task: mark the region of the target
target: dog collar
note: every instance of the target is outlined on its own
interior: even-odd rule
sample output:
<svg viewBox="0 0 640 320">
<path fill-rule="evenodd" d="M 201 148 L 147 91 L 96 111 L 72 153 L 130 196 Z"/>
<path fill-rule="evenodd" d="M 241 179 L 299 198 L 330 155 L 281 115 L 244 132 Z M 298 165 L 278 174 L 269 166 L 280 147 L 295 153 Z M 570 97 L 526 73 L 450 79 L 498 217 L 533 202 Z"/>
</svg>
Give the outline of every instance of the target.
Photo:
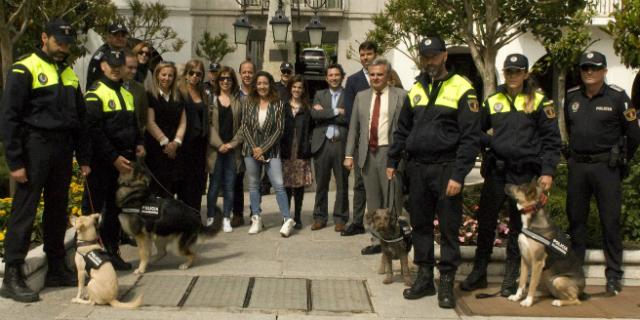
<svg viewBox="0 0 640 320">
<path fill-rule="evenodd" d="M 548 197 L 543 193 L 542 193 L 539 200 L 534 204 L 520 209 L 520 213 L 524 215 L 524 214 L 528 214 L 534 212 L 536 212 L 544 207 L 548 201 Z"/>
<path fill-rule="evenodd" d="M 77 247 L 81 247 L 93 245 L 98 244 L 100 243 L 98 239 L 94 239 L 96 240 L 78 240 L 76 245 Z"/>
</svg>

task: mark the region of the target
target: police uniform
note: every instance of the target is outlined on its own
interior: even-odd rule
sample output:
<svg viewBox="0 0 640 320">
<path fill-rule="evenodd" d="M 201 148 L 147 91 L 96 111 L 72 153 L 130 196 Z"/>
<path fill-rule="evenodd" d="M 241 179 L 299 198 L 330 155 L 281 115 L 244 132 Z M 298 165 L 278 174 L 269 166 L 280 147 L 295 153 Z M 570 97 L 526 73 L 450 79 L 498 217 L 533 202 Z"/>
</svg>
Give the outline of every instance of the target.
<svg viewBox="0 0 640 320">
<path fill-rule="evenodd" d="M 92 173 L 89 180 L 89 187 L 91 194 L 85 191 L 85 197 L 89 196 L 102 198 L 103 206 L 93 208 L 102 214 L 102 219 L 99 231 L 106 250 L 111 256 L 115 269 L 124 270 L 132 268 L 130 264 L 124 263 L 119 256 L 118 247 L 120 228 L 117 216 L 119 212 L 115 203 L 115 196 L 118 186 L 117 181 L 119 173 L 113 163 L 121 156 L 129 160 L 135 160 L 136 147 L 143 144 L 138 126 L 134 108 L 134 96 L 122 85 L 122 81 L 114 81 L 103 76 L 90 87 L 85 96 L 87 111 L 87 124 L 93 147 L 93 156 L 91 161 Z M 124 53 L 120 51 L 107 51 L 102 59 L 113 67 L 118 67 L 123 65 L 125 61 Z"/>
<path fill-rule="evenodd" d="M 457 268 L 461 261 L 458 238 L 458 231 L 461 224 L 462 212 L 462 192 L 449 198 L 445 193 L 449 180 L 453 180 L 463 185 L 465 177 L 474 165 L 480 143 L 480 113 L 475 90 L 467 79 L 450 72 L 442 79 L 431 81 L 424 71 L 410 90 L 399 115 L 393 143 L 389 148 L 387 167 L 396 168 L 404 152 L 408 159 L 406 169 L 409 180 L 409 210 L 413 232 L 412 236 L 415 249 L 414 262 L 421 267 L 413 287 L 404 291 L 404 296 L 409 300 L 436 293 L 433 287 L 433 268 L 435 264 L 433 221 L 437 212 L 441 236 L 441 256 L 438 266 L 441 276 L 438 300 L 441 307 L 453 308 L 453 282 Z M 445 52 L 444 41 L 433 36 L 420 43 L 420 55 L 435 52 Z"/>
<path fill-rule="evenodd" d="M 217 73 L 216 77 L 213 78 L 203 84 L 203 90 L 206 96 L 213 98 L 215 98 L 218 90 L 217 78 L 219 74 L 221 68 L 220 64 L 213 62 L 209 64 L 209 69 L 208 69 L 210 73 Z M 209 101 L 209 105 L 213 103 L 213 101 Z"/>
<path fill-rule="evenodd" d="M 32 228 L 40 198 L 44 194 L 43 232 L 44 248 L 49 264 L 46 286 L 76 285 L 75 275 L 66 267 L 65 260 L 66 253 L 63 242 L 68 220 L 68 194 L 74 153 L 80 165 L 89 165 L 89 143 L 84 125 L 85 109 L 77 76 L 66 62 L 55 62 L 45 51 L 38 50 L 21 58 L 11 66 L 2 100 L 2 111 L 0 125 L 7 163 L 10 170 L 26 169 L 28 181 L 17 183 L 4 244 L 6 269 L 0 295 L 20 301 L 29 302 L 38 300 L 38 296 L 24 285 L 21 268 L 29 248 Z M 60 19 L 47 24 L 45 33 L 59 43 L 70 44 L 76 35 L 70 25 Z"/>
<path fill-rule="evenodd" d="M 279 99 L 287 103 L 290 99 L 290 93 L 288 89 L 286 84 L 281 81 L 276 82 L 274 86 L 278 94 Z M 292 64 L 288 62 L 283 62 L 280 67 L 280 71 L 283 72 L 290 72 L 292 73 L 291 77 L 293 77 L 293 75 L 294 69 Z"/>
<path fill-rule="evenodd" d="M 607 292 L 612 293 L 622 290 L 619 282 L 622 277 L 622 236 L 620 227 L 622 164 L 635 153 L 640 139 L 640 130 L 636 116 L 636 110 L 624 90 L 614 85 L 603 84 L 599 91 L 592 97 L 588 97 L 584 86 L 572 88 L 568 91 L 565 103 L 565 118 L 569 139 L 569 156 L 568 167 L 569 171 L 567 193 L 567 212 L 570 223 L 572 247 L 583 261 L 584 259 L 587 235 L 587 221 L 591 196 L 595 196 L 602 226 L 604 250 L 606 261 Z M 599 52 L 585 52 L 580 59 L 581 67 L 606 67 L 606 58 Z"/>
<path fill-rule="evenodd" d="M 461 285 L 461 289 L 468 291 L 487 286 L 486 273 L 493 247 L 498 214 L 504 202 L 508 199 L 509 223 L 509 237 L 507 249 L 507 266 L 501 292 L 501 296 L 508 296 L 515 291 L 520 265 L 520 254 L 517 240 L 521 229 L 521 218 L 515 202 L 505 195 L 505 184 L 524 184 L 542 175 L 553 176 L 560 157 L 561 141 L 554 104 L 538 91 L 531 96 L 526 92 L 528 86 L 525 82 L 523 91 L 514 97 L 509 96 L 505 85 L 500 86 L 496 93 L 487 98 L 483 105 L 481 116 L 481 128 L 484 133 L 493 128 L 493 136 L 483 135 L 483 147 L 489 148 L 483 160 L 483 175 L 485 179 L 481 193 L 478 216 L 478 238 L 473 271 Z M 512 54 L 507 56 L 502 69 L 528 70 L 528 59 L 522 54 Z M 530 111 L 526 106 L 530 102 Z"/>
<path fill-rule="evenodd" d="M 107 51 L 116 50 L 106 43 L 102 44 L 92 56 L 89 64 L 88 69 L 87 77 L 85 86 L 88 91 L 91 86 L 96 80 L 100 79 L 103 74 L 100 66 L 100 62 L 102 61 L 104 56 Z M 108 29 L 108 33 L 115 34 L 121 32 L 128 33 L 128 29 L 121 23 L 117 23 L 109 26 Z"/>
</svg>

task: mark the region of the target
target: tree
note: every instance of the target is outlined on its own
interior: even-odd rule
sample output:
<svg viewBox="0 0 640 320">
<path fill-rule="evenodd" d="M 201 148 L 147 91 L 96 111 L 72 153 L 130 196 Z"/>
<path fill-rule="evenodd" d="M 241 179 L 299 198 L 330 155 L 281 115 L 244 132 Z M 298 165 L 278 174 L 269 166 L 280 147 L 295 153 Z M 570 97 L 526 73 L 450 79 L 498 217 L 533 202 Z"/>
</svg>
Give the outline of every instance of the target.
<svg viewBox="0 0 640 320">
<path fill-rule="evenodd" d="M 3 88 L 6 81 L 9 68 L 13 62 L 13 49 L 14 45 L 24 33 L 31 22 L 30 15 L 33 8 L 33 3 L 27 0 L 18 1 L 4 0 L 0 6 L 0 54 L 2 57 L 2 78 Z"/>
<path fill-rule="evenodd" d="M 606 30 L 613 38 L 614 42 L 613 46 L 616 53 L 620 57 L 623 64 L 627 67 L 636 68 L 640 68 L 640 0 L 622 0 L 620 4 L 616 6 L 616 8 L 612 15 L 614 20 L 609 23 Z M 639 74 L 636 74 L 631 94 L 632 98 L 632 103 L 637 109 L 640 105 L 640 79 Z"/>
<path fill-rule="evenodd" d="M 198 56 L 206 58 L 211 62 L 219 63 L 227 54 L 234 52 L 236 48 L 229 45 L 228 38 L 228 34 L 224 33 L 218 33 L 215 37 L 211 37 L 211 34 L 206 30 L 198 41 L 196 45 L 195 51 Z"/>
<path fill-rule="evenodd" d="M 160 54 L 167 52 L 178 52 L 186 42 L 177 36 L 177 32 L 171 27 L 164 25 L 164 21 L 168 18 L 169 14 L 165 5 L 158 3 L 144 3 L 139 0 L 128 0 L 128 5 L 132 11 L 131 15 L 124 18 L 124 22 L 128 29 L 131 37 L 141 40 L 152 45 L 155 50 Z"/>
</svg>

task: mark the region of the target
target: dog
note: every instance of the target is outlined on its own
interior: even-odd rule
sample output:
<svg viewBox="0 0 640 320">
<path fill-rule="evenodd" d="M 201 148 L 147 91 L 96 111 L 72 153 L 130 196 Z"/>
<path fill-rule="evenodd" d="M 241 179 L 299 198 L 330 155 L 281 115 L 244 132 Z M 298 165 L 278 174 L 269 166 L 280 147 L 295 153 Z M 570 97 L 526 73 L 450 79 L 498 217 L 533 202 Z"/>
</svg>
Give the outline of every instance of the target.
<svg viewBox="0 0 640 320">
<path fill-rule="evenodd" d="M 542 284 L 541 292 L 550 294 L 554 299 L 551 304 L 558 307 L 581 304 L 581 300 L 589 298 L 584 292 L 585 284 L 585 278 L 581 263 L 577 256 L 569 247 L 566 235 L 554 225 L 544 209 L 547 199 L 536 178 L 529 183 L 518 185 L 507 184 L 504 191 L 516 201 L 521 214 L 523 232 L 518 237 L 518 243 L 521 254 L 521 268 L 518 288 L 516 293 L 507 298 L 512 301 L 521 301 L 520 306 L 529 307 L 534 303 L 534 296 L 539 285 Z M 525 297 L 526 287 L 529 270 L 532 272 L 528 290 Z M 542 244 L 549 240 L 548 244 Z"/>
<path fill-rule="evenodd" d="M 99 242 L 96 227 L 99 216 L 99 214 L 93 214 L 88 216 L 81 216 L 72 220 L 72 224 L 77 234 L 77 248 L 75 256 L 75 264 L 77 269 L 78 281 L 78 291 L 76 297 L 70 300 L 75 303 L 95 305 L 96 304 L 102 305 L 107 304 L 117 308 L 133 309 L 139 307 L 142 303 L 143 296 L 139 295 L 130 302 L 124 303 L 117 300 L 118 296 L 118 285 L 116 272 L 111 263 L 106 259 L 102 259 L 101 255 L 104 251 Z M 86 291 L 88 295 L 88 299 L 83 299 L 83 293 L 85 286 L 86 275 L 89 275 L 90 279 L 86 287 Z M 89 268 L 85 269 L 88 264 Z"/>
<path fill-rule="evenodd" d="M 379 274 L 386 274 L 383 284 L 389 284 L 393 282 L 392 259 L 399 259 L 401 264 L 401 272 L 405 286 L 412 286 L 412 280 L 409 270 L 408 253 L 411 248 L 410 238 L 406 238 L 403 228 L 398 218 L 388 209 L 379 209 L 365 213 L 365 221 L 370 227 L 375 237 L 379 238 L 382 252 L 381 261 L 378 271 Z"/>
<path fill-rule="evenodd" d="M 121 173 L 118 180 L 119 185 L 116 195 L 116 203 L 122 210 L 118 217 L 123 230 L 136 240 L 140 261 L 138 268 L 134 271 L 135 275 L 145 273 L 149 263 L 154 263 L 164 257 L 170 244 L 174 244 L 178 249 L 176 253 L 186 258 L 186 262 L 180 264 L 179 269 L 184 270 L 192 266 L 196 257 L 194 248 L 199 236 L 214 237 L 220 229 L 221 223 L 221 212 L 217 207 L 216 212 L 217 217 L 213 225 L 209 227 L 204 227 L 201 222 L 200 213 L 180 201 L 173 199 L 165 199 L 152 196 L 149 187 L 150 181 L 141 158 L 132 163 L 134 170 L 128 173 Z M 156 245 L 157 255 L 150 260 L 152 239 Z"/>
</svg>

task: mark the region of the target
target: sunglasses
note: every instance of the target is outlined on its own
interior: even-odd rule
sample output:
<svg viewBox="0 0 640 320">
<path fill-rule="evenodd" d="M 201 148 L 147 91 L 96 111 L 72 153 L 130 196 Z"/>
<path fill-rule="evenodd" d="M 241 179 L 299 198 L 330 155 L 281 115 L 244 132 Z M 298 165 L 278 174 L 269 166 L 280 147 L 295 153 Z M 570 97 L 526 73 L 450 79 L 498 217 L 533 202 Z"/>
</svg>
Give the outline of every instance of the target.
<svg viewBox="0 0 640 320">
<path fill-rule="evenodd" d="M 203 73 L 201 72 L 193 71 L 189 71 L 188 74 L 190 76 L 195 76 L 202 77 Z"/>
<path fill-rule="evenodd" d="M 226 76 L 222 77 L 219 77 L 218 80 L 219 82 L 230 81 L 231 83 L 232 79 L 233 78 Z"/>
<path fill-rule="evenodd" d="M 292 71 L 290 70 L 281 70 L 281 73 L 284 74 L 292 74 Z"/>
<path fill-rule="evenodd" d="M 150 56 L 150 52 L 148 51 L 140 51 L 139 53 L 138 51 L 138 55 Z"/>
<path fill-rule="evenodd" d="M 586 72 L 593 71 L 591 72 L 599 71 L 605 68 L 600 66 L 586 65 L 582 65 L 584 66 L 580 66 L 581 71 Z"/>
</svg>

